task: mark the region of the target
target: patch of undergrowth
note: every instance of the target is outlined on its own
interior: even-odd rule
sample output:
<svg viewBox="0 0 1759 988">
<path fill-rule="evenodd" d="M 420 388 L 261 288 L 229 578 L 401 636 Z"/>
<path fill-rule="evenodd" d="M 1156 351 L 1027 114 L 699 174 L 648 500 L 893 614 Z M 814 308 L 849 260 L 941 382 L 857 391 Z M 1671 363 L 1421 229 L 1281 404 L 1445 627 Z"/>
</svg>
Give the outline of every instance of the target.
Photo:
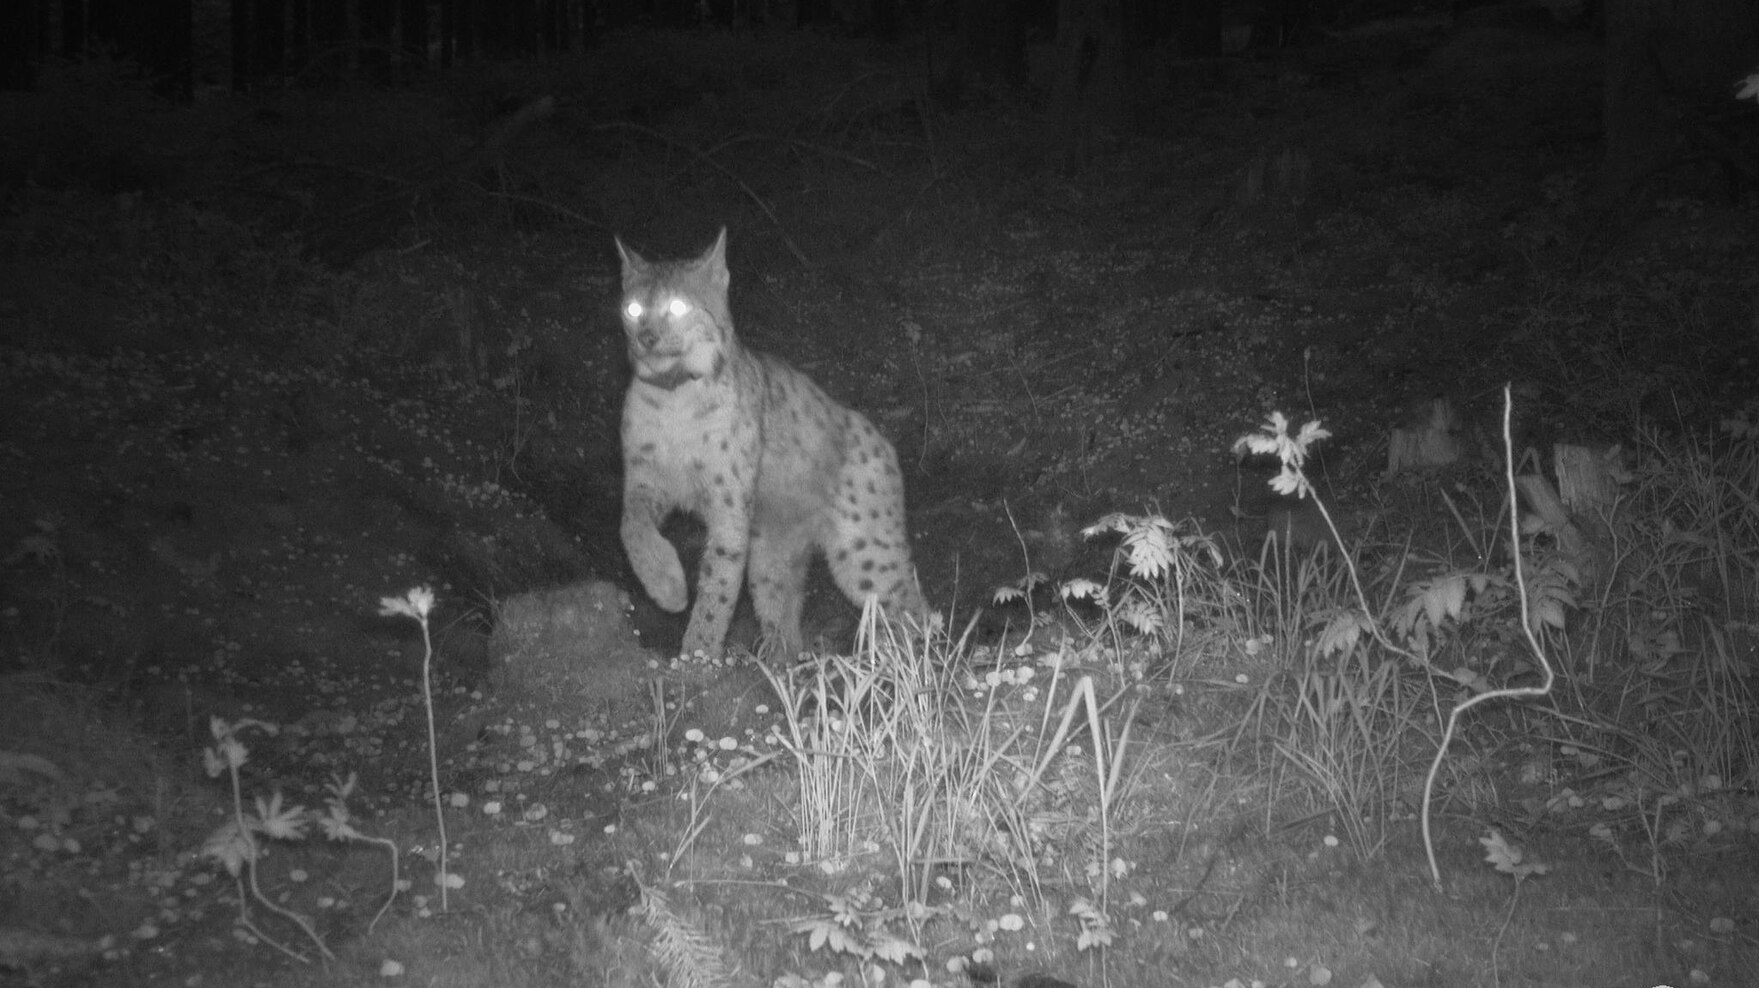
<svg viewBox="0 0 1759 988">
<path fill-rule="evenodd" d="M 1441 882 L 1495 917 L 1491 966 L 1517 954 L 1580 976 L 1602 962 L 1576 949 L 1594 918 L 1511 928 L 1514 915 L 1592 882 L 1590 859 L 1610 850 L 1658 883 L 1670 867 L 1696 874 L 1704 855 L 1739 854 L 1756 802 L 1737 779 L 1751 776 L 1751 697 L 1715 633 L 1702 639 L 1710 659 L 1621 670 L 1618 702 L 1592 704 L 1587 654 L 1634 617 L 1601 585 L 1596 598 L 1555 538 L 1534 521 L 1519 534 L 1520 567 L 1386 566 L 1362 578 L 1360 558 L 1299 560 L 1295 575 L 1214 574 L 1221 562 L 1202 539 L 1147 514 L 1106 518 L 1094 533 L 1122 528 L 1118 569 L 1108 582 L 1079 583 L 1002 650 L 888 625 L 870 613 L 856 653 L 771 673 L 781 720 L 737 772 L 697 777 L 675 822 L 676 846 L 629 865 L 641 888 L 669 890 L 664 909 L 643 913 L 655 936 L 698 945 L 708 940 L 764 979 L 793 984 L 880 975 L 941 984 L 953 971 L 1006 976 L 1048 968 L 1069 977 L 1132 976 L 1169 965 L 1307 977 L 1411 977 L 1397 950 L 1343 946 L 1369 933 L 1421 946 L 1430 966 L 1470 971 L 1475 962 L 1424 930 L 1464 922 L 1463 914 L 1374 912 L 1350 918 L 1329 935 L 1277 925 L 1309 898 L 1297 884 L 1267 898 L 1248 877 L 1278 866 L 1245 846 L 1282 834 L 1313 849 L 1279 866 L 1314 875 L 1411 867 L 1418 835 L 1438 843 Z M 1699 463 L 1696 509 L 1677 503 L 1681 466 L 1658 439 L 1646 446 L 1655 486 L 1634 475 L 1633 505 L 1668 491 L 1669 514 L 1732 527 L 1683 540 L 1690 545 L 1749 546 L 1751 441 L 1736 424 Z M 1716 595 L 1707 629 L 1746 636 L 1748 597 Z M 1748 548 L 1699 568 L 1743 588 L 1753 573 Z M 1740 949 L 1686 938 L 1700 971 L 1739 963 Z M 1429 770 L 1454 709 L 1488 696 L 1458 730 L 1431 784 Z M 1605 956 L 1654 970 L 1658 958 L 1621 947 Z M 1727 937 L 1734 920 L 1716 912 L 1698 934 Z M 1420 880 L 1389 884 L 1401 901 L 1426 896 Z M 751 796 L 782 811 L 753 828 Z M 1428 799 L 1437 804 L 1435 833 L 1415 825 Z M 1240 952 L 1246 928 L 1275 946 Z M 1630 700 L 1633 678 L 1652 682 L 1643 704 Z M 1168 731 L 1162 710 L 1199 723 Z M 1612 528 L 1628 544 L 1643 527 Z M 676 947 L 667 969 L 691 963 Z"/>
</svg>

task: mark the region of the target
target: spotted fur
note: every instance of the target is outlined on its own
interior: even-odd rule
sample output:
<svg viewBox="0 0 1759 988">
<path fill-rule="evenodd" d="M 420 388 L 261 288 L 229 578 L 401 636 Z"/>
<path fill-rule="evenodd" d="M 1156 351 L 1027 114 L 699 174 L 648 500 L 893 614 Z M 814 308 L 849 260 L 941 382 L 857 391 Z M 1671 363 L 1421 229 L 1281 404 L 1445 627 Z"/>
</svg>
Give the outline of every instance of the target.
<svg viewBox="0 0 1759 988">
<path fill-rule="evenodd" d="M 801 649 L 801 611 L 806 576 L 814 552 L 824 553 L 837 586 L 858 606 L 872 595 L 893 615 L 927 613 L 911 563 L 905 520 L 903 486 L 895 450 L 866 417 L 833 401 L 809 378 L 780 359 L 742 347 L 729 314 L 725 232 L 697 259 L 651 263 L 617 240 L 622 263 L 622 315 L 634 376 L 626 396 L 622 425 L 625 483 L 621 536 L 635 573 L 656 603 L 670 612 L 684 611 L 688 592 L 679 555 L 658 527 L 675 509 L 700 516 L 708 533 L 682 650 L 720 656 L 743 578 L 747 578 L 768 651 L 791 658 Z"/>
</svg>

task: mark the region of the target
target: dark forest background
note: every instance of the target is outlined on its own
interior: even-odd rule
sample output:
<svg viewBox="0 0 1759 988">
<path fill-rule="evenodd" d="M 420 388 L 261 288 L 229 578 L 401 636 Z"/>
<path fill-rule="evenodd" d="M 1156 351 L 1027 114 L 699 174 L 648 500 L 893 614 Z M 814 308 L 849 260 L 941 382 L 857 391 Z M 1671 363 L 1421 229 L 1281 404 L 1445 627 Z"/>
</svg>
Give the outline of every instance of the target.
<svg viewBox="0 0 1759 988">
<path fill-rule="evenodd" d="M 1468 0 L 1054 0 L 15 0 L 0 5 L 0 89 L 31 90 L 46 59 L 105 57 L 132 64 L 168 100 L 191 101 L 199 91 L 243 93 L 358 82 L 388 87 L 461 64 L 489 60 L 539 59 L 586 53 L 607 34 L 627 27 L 830 30 L 896 40 L 909 36 L 943 40 L 926 51 L 938 96 L 956 98 L 973 79 L 1025 82 L 1028 45 L 1054 44 L 1058 61 L 1048 109 L 1065 124 L 1066 166 L 1080 165 L 1091 128 L 1125 126 L 1148 94 L 1150 58 L 1196 66 L 1250 44 L 1257 49 L 1295 47 L 1318 35 L 1369 21 L 1446 7 L 1457 17 L 1546 18 L 1559 29 L 1591 29 L 1606 38 L 1604 194 L 1619 195 L 1669 160 L 1681 132 L 1721 159 L 1739 182 L 1759 183 L 1749 156 L 1725 144 L 1725 122 L 1700 116 L 1702 105 L 1727 107 L 1728 84 L 1759 61 L 1759 4 L 1749 0 L 1529 0 L 1495 3 Z"/>
</svg>

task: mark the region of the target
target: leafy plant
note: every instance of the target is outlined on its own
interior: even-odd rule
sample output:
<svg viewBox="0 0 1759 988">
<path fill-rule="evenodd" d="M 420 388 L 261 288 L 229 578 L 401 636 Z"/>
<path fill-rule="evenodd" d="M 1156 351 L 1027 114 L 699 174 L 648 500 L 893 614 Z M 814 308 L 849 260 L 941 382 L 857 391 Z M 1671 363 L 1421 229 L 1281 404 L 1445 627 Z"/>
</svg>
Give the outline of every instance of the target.
<svg viewBox="0 0 1759 988">
<path fill-rule="evenodd" d="M 1363 587 L 1357 566 L 1344 560 L 1362 617 L 1347 620 L 1335 615 L 1329 620 L 1341 630 L 1320 635 L 1327 646 L 1357 648 L 1361 630 L 1368 630 L 1380 645 L 1433 673 L 1429 660 L 1433 639 L 1447 620 L 1459 621 L 1465 613 L 1469 593 L 1489 593 L 1495 581 L 1482 575 L 1452 574 L 1414 588 L 1392 623 L 1417 651 L 1395 644 L 1381 629 Z M 1423 789 L 1421 824 L 1433 882 L 1439 889 L 1441 878 L 1434 851 L 1430 821 L 1434 783 L 1463 713 L 1475 705 L 1495 699 L 1547 696 L 1556 676 L 1533 629 L 1551 621 L 1566 595 L 1560 585 L 1549 585 L 1537 595 L 1529 592 L 1520 552 L 1514 554 L 1514 580 L 1522 615 L 1521 627 L 1543 674 L 1539 686 L 1491 688 L 1481 675 L 1469 672 L 1461 681 L 1474 691 L 1449 711 Z M 1236 451 L 1276 456 L 1280 471 L 1268 482 L 1279 494 L 1313 498 L 1333 537 L 1338 538 L 1337 528 L 1323 501 L 1316 496 L 1303 468 L 1312 445 L 1330 434 L 1316 422 L 1310 422 L 1291 435 L 1287 418 L 1274 411 L 1259 431 L 1241 438 L 1235 444 Z M 1372 695 L 1352 687 L 1337 697 L 1337 704 L 1307 705 L 1309 719 L 1326 717 L 1350 704 L 1358 724 L 1367 723 L 1360 711 L 1377 707 Z M 1505 387 L 1503 428 L 1505 485 L 1513 517 L 1515 495 L 1513 446 L 1508 423 L 1513 399 Z M 1326 767 L 1293 745 L 1284 752 L 1324 779 Z M 1388 678 L 1371 671 L 1359 684 L 1390 683 Z M 1385 761 L 1357 758 L 1341 764 L 1383 766 Z M 1368 732 L 1358 729 L 1353 736 L 1357 743 L 1373 745 Z M 1398 696 L 1396 691 L 1380 690 L 1380 696 Z M 1394 713 L 1397 723 L 1407 723 L 1403 714 Z M 1305 683 L 1323 685 L 1309 675 Z M 1536 602 L 1547 609 L 1536 615 Z"/>
<path fill-rule="evenodd" d="M 272 736 L 279 731 L 274 725 L 252 718 L 231 722 L 215 717 L 209 725 L 216 743 L 204 750 L 204 764 L 210 777 L 226 772 L 232 785 L 233 817 L 207 837 L 201 850 L 202 855 L 220 864 L 237 883 L 241 925 L 264 942 L 303 962 L 309 959 L 266 934 L 251 919 L 248 906 L 251 900 L 295 924 L 327 959 L 334 959 L 310 919 L 276 904 L 262 893 L 256 867 L 264 852 L 260 840 L 304 841 L 314 825 L 332 841 L 353 841 L 377 845 L 390 853 L 392 866 L 390 892 L 368 927 L 369 932 L 384 917 L 401 887 L 397 842 L 363 833 L 354 826 L 347 800 L 357 789 L 358 777 L 331 778 L 323 810 L 310 810 L 298 804 L 286 803 L 278 789 L 267 799 L 254 797 L 254 813 L 244 809 L 239 772 L 250 756 L 241 736 L 246 730 L 259 730 Z"/>
<path fill-rule="evenodd" d="M 272 902 L 261 890 L 257 865 L 263 855 L 262 840 L 304 841 L 314 826 L 331 840 L 370 843 L 384 848 L 392 857 L 391 891 L 367 928 L 372 930 L 383 917 L 401 888 L 399 851 L 394 841 L 366 834 L 356 827 L 347 801 L 358 787 L 358 776 L 332 777 L 323 809 L 310 810 L 296 803 L 287 803 L 278 788 L 268 798 L 254 797 L 254 812 L 246 810 L 240 771 L 250 758 L 243 735 L 252 729 L 273 736 L 279 733 L 277 725 L 251 717 L 231 722 L 215 716 L 209 724 L 214 743 L 204 751 L 204 764 L 210 777 L 226 773 L 231 786 L 233 817 L 207 837 L 201 855 L 219 863 L 233 878 L 238 889 L 240 925 L 277 950 L 303 962 L 310 958 L 264 932 L 250 916 L 251 901 L 294 924 L 326 960 L 334 957 L 309 918 Z M 428 635 L 428 617 L 433 604 L 432 592 L 419 587 L 402 598 L 383 598 L 381 614 L 409 616 L 421 624 L 425 645 L 423 689 L 427 720 L 431 778 L 440 833 L 439 869 L 436 877 L 444 910 L 447 890 L 463 883 L 448 871 L 444 820 L 439 792 L 431 682 L 432 643 Z"/>
<path fill-rule="evenodd" d="M 1493 942 L 1491 954 L 1491 968 L 1496 969 L 1498 949 L 1514 913 L 1522 883 L 1531 876 L 1546 874 L 1550 869 L 1549 865 L 1530 859 L 1520 847 L 1508 843 L 1499 830 L 1493 829 L 1478 840 L 1486 852 L 1484 860 L 1490 863 L 1498 872 L 1514 876 L 1515 887 L 1510 896 L 1509 908 Z"/>
<path fill-rule="evenodd" d="M 239 735 L 252 728 L 273 735 L 279 732 L 275 725 L 249 718 L 232 723 L 215 717 L 209 723 L 215 744 L 204 750 L 204 763 L 210 777 L 226 772 L 231 785 L 233 817 L 205 840 L 201 854 L 220 863 L 234 879 L 238 895 L 240 925 L 261 940 L 297 961 L 309 962 L 309 958 L 262 931 L 251 919 L 249 904 L 253 900 L 266 909 L 293 923 L 328 961 L 335 958 L 308 918 L 276 904 L 263 894 L 259 883 L 257 864 L 263 853 L 258 837 L 294 841 L 304 839 L 309 818 L 302 806 L 284 805 L 278 789 L 268 801 L 256 797 L 254 814 L 246 812 L 239 772 L 248 759 L 248 749 Z"/>
<path fill-rule="evenodd" d="M 1104 911 L 1085 898 L 1077 897 L 1071 903 L 1067 913 L 1075 917 L 1080 927 L 1077 942 L 1078 950 L 1100 949 L 1111 945 L 1114 938 L 1114 931 L 1109 919 Z"/>
<path fill-rule="evenodd" d="M 894 927 L 905 924 L 918 925 L 930 912 L 928 907 L 916 904 L 887 908 L 865 880 L 846 893 L 822 896 L 826 909 L 822 912 L 790 920 L 788 927 L 792 933 L 807 935 L 809 950 L 844 954 L 866 961 L 878 961 L 897 966 L 924 961 L 924 951 L 912 939 L 894 932 Z"/>
<path fill-rule="evenodd" d="M 1110 513 L 1080 531 L 1088 539 L 1114 533 L 1121 537 L 1105 583 L 1083 578 L 1066 581 L 1058 589 L 1058 598 L 1066 604 L 1081 601 L 1098 607 L 1101 619 L 1088 627 L 1094 638 L 1105 642 L 1120 659 L 1128 652 L 1121 630 L 1155 639 L 1158 651 L 1173 657 L 1166 667 L 1171 677 L 1183 652 L 1193 610 L 1213 618 L 1222 615 L 1237 598 L 1223 575 L 1224 560 L 1219 545 L 1190 519 L 1173 522 L 1157 514 Z M 1140 669 L 1132 677 L 1141 678 Z"/>
<path fill-rule="evenodd" d="M 1491 864 L 1498 872 L 1511 875 L 1515 878 L 1517 884 L 1534 875 L 1542 875 L 1550 871 L 1550 866 L 1539 861 L 1529 860 L 1522 849 L 1509 843 L 1498 830 L 1492 828 L 1486 836 L 1478 839 L 1486 852 L 1484 860 Z"/>
</svg>

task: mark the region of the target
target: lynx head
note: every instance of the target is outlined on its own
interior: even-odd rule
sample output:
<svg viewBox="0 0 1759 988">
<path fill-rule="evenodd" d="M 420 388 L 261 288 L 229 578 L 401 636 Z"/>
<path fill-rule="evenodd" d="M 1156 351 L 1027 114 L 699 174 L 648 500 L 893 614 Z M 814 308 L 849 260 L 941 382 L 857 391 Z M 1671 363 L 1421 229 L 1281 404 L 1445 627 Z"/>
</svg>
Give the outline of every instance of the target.
<svg viewBox="0 0 1759 988">
<path fill-rule="evenodd" d="M 698 258 L 650 263 L 617 239 L 616 244 L 622 260 L 622 297 L 621 314 L 627 338 L 629 358 L 638 380 L 670 391 L 689 381 L 715 377 L 725 364 L 729 347 L 733 345 L 733 325 L 727 303 L 729 275 L 725 260 L 726 232 L 724 226 L 713 245 Z"/>
</svg>

